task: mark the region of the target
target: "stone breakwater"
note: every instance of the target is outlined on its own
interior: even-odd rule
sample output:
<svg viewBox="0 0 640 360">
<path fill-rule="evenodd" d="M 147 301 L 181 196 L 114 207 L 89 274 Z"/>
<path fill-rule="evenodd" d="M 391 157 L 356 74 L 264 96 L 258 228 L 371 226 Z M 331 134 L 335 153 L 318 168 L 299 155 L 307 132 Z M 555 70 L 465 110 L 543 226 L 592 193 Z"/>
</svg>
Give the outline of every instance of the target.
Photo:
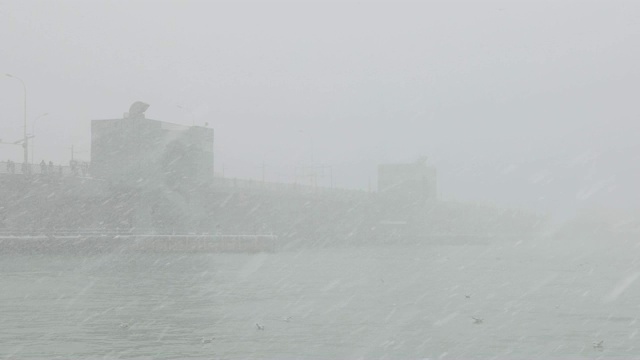
<svg viewBox="0 0 640 360">
<path fill-rule="evenodd" d="M 5 254 L 10 253 L 30 254 L 49 253 L 73 254 L 78 253 L 84 254 L 121 252 L 200 253 L 216 253 L 229 252 L 244 253 L 275 252 L 277 248 L 277 237 L 269 235 L 137 235 L 75 235 L 53 236 L 39 235 L 35 236 L 23 235 L 16 236 L 10 235 L 0 236 L 0 252 Z"/>
</svg>

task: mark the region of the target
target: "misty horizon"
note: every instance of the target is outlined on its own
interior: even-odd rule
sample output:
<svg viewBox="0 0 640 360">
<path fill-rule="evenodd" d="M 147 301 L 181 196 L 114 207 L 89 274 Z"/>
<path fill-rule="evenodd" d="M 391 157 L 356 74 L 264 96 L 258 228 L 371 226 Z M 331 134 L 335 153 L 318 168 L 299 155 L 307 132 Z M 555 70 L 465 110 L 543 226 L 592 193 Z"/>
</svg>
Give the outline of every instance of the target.
<svg viewBox="0 0 640 360">
<path fill-rule="evenodd" d="M 217 2 L 126 2 L 32 1 L 3 3 L 0 9 L 2 52 L 0 71 L 23 78 L 28 90 L 28 133 L 39 114 L 48 113 L 35 127 L 36 160 L 67 164 L 73 144 L 76 158 L 90 160 L 90 120 L 120 118 L 133 101 L 149 103 L 148 118 L 186 125 L 207 123 L 215 132 L 215 172 L 230 177 L 261 179 L 277 182 L 296 182 L 296 168 L 311 163 L 332 166 L 334 186 L 375 190 L 377 164 L 414 161 L 424 155 L 438 170 L 439 195 L 443 200 L 480 201 L 568 215 L 590 205 L 637 210 L 640 200 L 631 187 L 640 176 L 637 159 L 635 89 L 638 56 L 635 17 L 640 7 L 634 2 L 461 2 L 395 3 L 274 2 L 269 4 Z M 16 141 L 22 137 L 22 91 L 20 83 L 4 76 L 0 81 L 0 111 L 3 142 Z M 1 145 L 1 160 L 21 161 L 22 150 L 19 146 Z M 327 187 L 329 179 L 325 176 L 318 181 Z"/>
<path fill-rule="evenodd" d="M 640 285 L 640 159 L 638 89 L 640 54 L 640 1 L 551 0 L 301 1 L 113 0 L 0 0 L 0 339 L 0 358 L 309 359 L 640 359 Z"/>
</svg>

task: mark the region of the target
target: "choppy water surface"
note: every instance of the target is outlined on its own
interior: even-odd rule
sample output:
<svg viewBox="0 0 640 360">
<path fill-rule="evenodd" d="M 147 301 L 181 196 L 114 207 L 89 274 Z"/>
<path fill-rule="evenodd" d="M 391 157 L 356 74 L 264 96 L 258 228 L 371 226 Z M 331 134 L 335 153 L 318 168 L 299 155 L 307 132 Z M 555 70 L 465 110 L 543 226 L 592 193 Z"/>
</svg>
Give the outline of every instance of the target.
<svg viewBox="0 0 640 360">
<path fill-rule="evenodd" d="M 631 358 L 640 356 L 640 278 L 640 249 L 632 244 L 569 245 L 520 243 L 482 246 L 397 246 L 287 251 L 271 254 L 218 254 L 182 255 L 120 254 L 78 257 L 57 255 L 37 256 L 0 255 L 0 357 L 15 358 L 278 358 L 346 359 L 365 358 L 420 359 L 429 358 L 492 358 L 505 359 L 544 358 Z M 592 342 L 604 340 L 603 349 L 593 349 Z M 474 325 L 472 317 L 485 320 Z"/>
</svg>

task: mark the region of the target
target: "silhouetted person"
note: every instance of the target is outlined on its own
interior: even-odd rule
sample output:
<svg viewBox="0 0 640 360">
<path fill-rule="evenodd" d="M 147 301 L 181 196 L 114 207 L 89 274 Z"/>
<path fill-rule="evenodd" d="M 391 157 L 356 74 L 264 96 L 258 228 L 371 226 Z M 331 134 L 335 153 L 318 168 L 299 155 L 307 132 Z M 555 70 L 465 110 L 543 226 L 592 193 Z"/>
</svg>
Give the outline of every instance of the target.
<svg viewBox="0 0 640 360">
<path fill-rule="evenodd" d="M 74 176 L 78 175 L 77 173 L 78 171 L 77 166 L 77 162 L 75 160 L 71 160 L 70 163 L 70 165 L 71 171 Z"/>
<path fill-rule="evenodd" d="M 11 160 L 7 160 L 7 172 L 12 173 L 12 174 L 15 173 L 15 163 L 12 161 Z"/>
<path fill-rule="evenodd" d="M 41 174 L 46 174 L 47 169 L 46 164 L 44 160 L 42 160 L 40 164 L 41 172 Z"/>
</svg>

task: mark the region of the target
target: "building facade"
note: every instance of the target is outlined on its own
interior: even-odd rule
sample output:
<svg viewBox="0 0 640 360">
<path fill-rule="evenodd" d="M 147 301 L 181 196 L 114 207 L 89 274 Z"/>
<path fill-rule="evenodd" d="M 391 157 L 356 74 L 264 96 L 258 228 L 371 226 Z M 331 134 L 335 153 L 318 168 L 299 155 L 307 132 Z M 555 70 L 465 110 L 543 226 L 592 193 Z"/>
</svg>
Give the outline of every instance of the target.
<svg viewBox="0 0 640 360">
<path fill-rule="evenodd" d="M 148 186 L 153 185 L 201 184 L 210 182 L 213 177 L 214 156 L 213 151 L 214 129 L 198 126 L 185 126 L 145 118 L 144 112 L 148 105 L 136 101 L 131 107 L 130 111 L 121 119 L 92 120 L 91 130 L 92 134 L 91 147 L 91 172 L 94 177 L 128 185 Z"/>
</svg>

